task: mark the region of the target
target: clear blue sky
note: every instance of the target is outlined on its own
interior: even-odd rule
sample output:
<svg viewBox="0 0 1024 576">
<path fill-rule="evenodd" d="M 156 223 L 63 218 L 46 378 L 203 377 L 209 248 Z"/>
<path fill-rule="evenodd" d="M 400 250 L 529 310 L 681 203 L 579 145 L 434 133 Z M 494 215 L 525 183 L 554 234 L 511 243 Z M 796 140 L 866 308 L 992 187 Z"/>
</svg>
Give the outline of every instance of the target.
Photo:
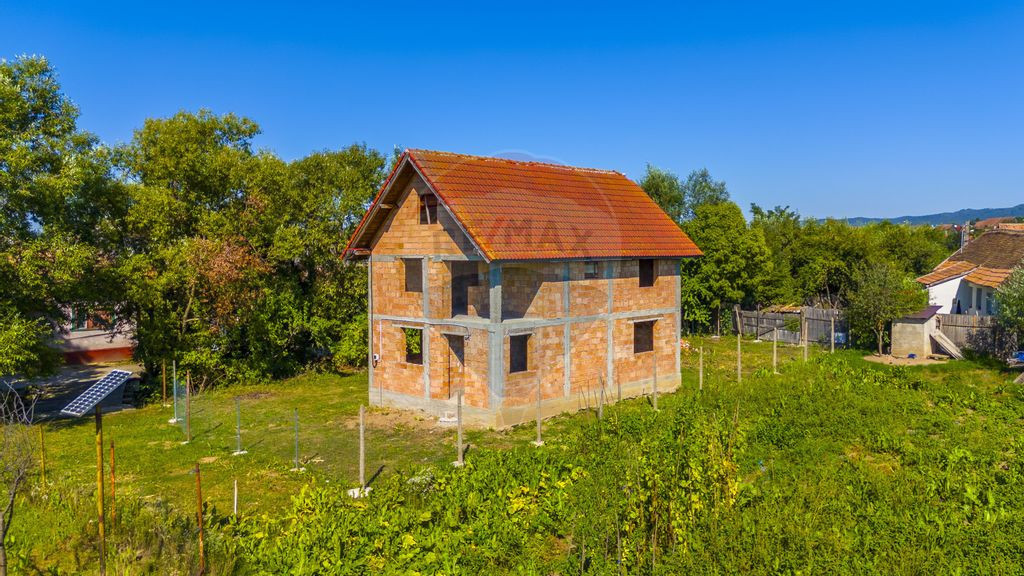
<svg viewBox="0 0 1024 576">
<path fill-rule="evenodd" d="M 470 6 L 446 8 L 435 2 L 361 2 L 354 6 L 303 7 L 300 3 L 96 3 L 0 0 L 0 56 L 43 53 L 57 68 L 66 91 L 82 109 L 81 125 L 109 143 L 125 142 L 144 119 L 202 107 L 249 116 L 263 127 L 257 144 L 289 159 L 359 141 L 387 152 L 397 145 L 490 155 L 517 153 L 571 164 L 614 169 L 638 179 L 646 162 L 684 174 L 703 165 L 726 183 L 739 204 L 790 205 L 806 216 L 892 216 L 976 207 L 1002 207 L 1024 202 L 1024 7 L 988 1 L 719 3 L 709 1 L 661 5 L 626 3 L 620 8 L 593 2 L 558 8 L 548 3 L 477 2 Z"/>
</svg>

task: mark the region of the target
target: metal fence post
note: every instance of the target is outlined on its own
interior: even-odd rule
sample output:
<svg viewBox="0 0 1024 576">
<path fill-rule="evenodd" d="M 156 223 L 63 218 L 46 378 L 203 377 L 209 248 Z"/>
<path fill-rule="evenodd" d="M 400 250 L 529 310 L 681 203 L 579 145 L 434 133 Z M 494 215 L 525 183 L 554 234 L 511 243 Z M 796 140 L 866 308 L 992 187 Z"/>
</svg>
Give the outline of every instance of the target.
<svg viewBox="0 0 1024 576">
<path fill-rule="evenodd" d="M 773 357 L 772 361 L 773 371 L 774 374 L 778 374 L 777 366 L 778 360 L 777 353 L 778 333 L 778 329 L 776 326 L 773 330 L 773 344 L 772 351 Z"/>
<path fill-rule="evenodd" d="M 737 383 L 742 383 L 742 359 L 741 336 L 740 332 L 737 335 Z"/>
<path fill-rule="evenodd" d="M 704 372 L 704 365 L 703 361 L 704 355 L 704 350 L 702 345 L 699 349 L 699 369 L 698 373 L 699 383 L 699 389 L 701 392 L 703 388 Z"/>
</svg>

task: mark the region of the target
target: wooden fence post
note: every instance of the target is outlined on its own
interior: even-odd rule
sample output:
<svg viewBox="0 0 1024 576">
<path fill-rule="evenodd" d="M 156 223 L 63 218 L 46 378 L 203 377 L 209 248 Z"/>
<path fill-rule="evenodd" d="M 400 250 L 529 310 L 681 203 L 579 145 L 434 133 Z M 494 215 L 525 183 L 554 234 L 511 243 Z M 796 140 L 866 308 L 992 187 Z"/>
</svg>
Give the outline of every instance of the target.
<svg viewBox="0 0 1024 576">
<path fill-rule="evenodd" d="M 102 417 L 99 403 L 95 408 L 96 437 L 97 483 L 97 503 L 99 546 L 99 566 L 101 576 L 106 575 L 105 564 L 105 532 L 104 509 L 104 493 L 103 460 Z"/>
<path fill-rule="evenodd" d="M 113 528 L 116 523 L 116 486 L 115 463 L 115 447 L 113 439 L 110 444 L 110 479 L 111 495 L 110 518 L 111 527 Z"/>
</svg>

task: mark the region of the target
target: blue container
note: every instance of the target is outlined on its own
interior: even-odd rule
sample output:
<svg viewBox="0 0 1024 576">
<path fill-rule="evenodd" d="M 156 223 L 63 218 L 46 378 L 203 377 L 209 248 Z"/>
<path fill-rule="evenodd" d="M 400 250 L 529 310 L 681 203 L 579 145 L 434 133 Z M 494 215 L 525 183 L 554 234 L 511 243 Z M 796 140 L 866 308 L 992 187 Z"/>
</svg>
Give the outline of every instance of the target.
<svg viewBox="0 0 1024 576">
<path fill-rule="evenodd" d="M 1016 355 L 1016 359 L 1021 362 L 1024 362 L 1024 351 L 1018 351 Z"/>
</svg>

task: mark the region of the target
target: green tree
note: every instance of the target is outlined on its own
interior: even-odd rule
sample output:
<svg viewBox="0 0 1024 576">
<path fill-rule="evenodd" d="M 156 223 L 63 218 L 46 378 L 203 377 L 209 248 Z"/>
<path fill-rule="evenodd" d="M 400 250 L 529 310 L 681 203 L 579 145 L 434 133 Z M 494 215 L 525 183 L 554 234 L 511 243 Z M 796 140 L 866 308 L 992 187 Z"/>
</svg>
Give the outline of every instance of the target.
<svg viewBox="0 0 1024 576">
<path fill-rule="evenodd" d="M 730 198 L 725 182 L 714 180 L 706 168 L 690 172 L 682 186 L 684 202 L 681 217 L 682 221 L 688 221 L 696 217 L 696 211 L 698 207 L 706 205 L 728 203 Z"/>
<path fill-rule="evenodd" d="M 760 302 L 768 304 L 795 304 L 800 302 L 793 270 L 793 253 L 802 233 L 802 226 L 799 215 L 788 207 L 777 206 L 769 211 L 753 203 L 751 209 L 752 216 L 751 227 L 760 230 L 764 237 L 771 256 L 772 265 L 770 277 L 757 288 L 757 298 Z"/>
<path fill-rule="evenodd" d="M 666 213 L 672 220 L 678 223 L 684 222 L 682 216 L 685 209 L 685 197 L 682 185 L 677 175 L 673 173 L 648 164 L 644 176 L 639 183 L 643 189 Z"/>
<path fill-rule="evenodd" d="M 119 164 L 132 178 L 130 210 L 126 219 L 129 249 L 118 262 L 121 276 L 129 286 L 127 303 L 137 328 L 138 354 L 150 364 L 174 356 L 204 384 L 221 380 L 257 379 L 289 375 L 311 363 L 332 358 L 338 366 L 365 362 L 365 268 L 342 263 L 343 244 L 384 177 L 385 157 L 359 144 L 335 152 L 319 152 L 292 163 L 253 149 L 250 141 L 260 130 L 253 121 L 231 115 L 219 116 L 202 111 L 149 121 L 118 154 Z"/>
<path fill-rule="evenodd" d="M 1024 333 L 1024 267 L 1019 267 L 1014 269 L 1008 278 L 1000 285 L 995 294 L 996 312 L 999 323 L 1020 340 Z"/>
<path fill-rule="evenodd" d="M 651 198 L 675 221 L 681 225 L 694 218 L 697 207 L 707 204 L 716 204 L 730 201 L 725 182 L 714 180 L 706 168 L 692 171 L 682 183 L 677 175 L 669 171 L 663 170 L 648 164 L 640 185 Z"/>
<path fill-rule="evenodd" d="M 99 302 L 109 296 L 105 249 L 117 242 L 116 217 L 124 212 L 119 188 L 111 177 L 108 151 L 98 146 L 95 137 L 76 128 L 78 110 L 62 92 L 53 69 L 44 58 L 29 57 L 0 62 L 0 287 L 0 316 L 5 320 L 0 328 L 0 341 L 17 343 L 18 353 L 8 350 L 17 361 L 4 362 L 0 372 L 35 372 L 52 368 L 59 356 L 49 353 L 45 345 L 55 335 L 52 326 L 66 319 L 67 305 L 79 302 Z"/>
<path fill-rule="evenodd" d="M 853 328 L 859 332 L 870 332 L 875 335 L 878 355 L 883 354 L 883 346 L 888 338 L 887 328 L 892 321 L 923 308 L 927 303 L 927 293 L 910 277 L 886 260 L 868 261 L 856 269 L 854 276 L 854 287 L 847 297 L 848 303 L 847 311 Z"/>
<path fill-rule="evenodd" d="M 740 208 L 733 202 L 702 204 L 696 208 L 695 217 L 685 225 L 684 229 L 704 253 L 703 257 L 684 261 L 682 268 L 682 305 L 687 321 L 709 327 L 713 312 L 717 320 L 721 318 L 722 307 L 726 304 L 755 304 L 759 286 L 771 276 L 771 264 L 770 255 L 762 231 L 748 226 Z"/>
</svg>

